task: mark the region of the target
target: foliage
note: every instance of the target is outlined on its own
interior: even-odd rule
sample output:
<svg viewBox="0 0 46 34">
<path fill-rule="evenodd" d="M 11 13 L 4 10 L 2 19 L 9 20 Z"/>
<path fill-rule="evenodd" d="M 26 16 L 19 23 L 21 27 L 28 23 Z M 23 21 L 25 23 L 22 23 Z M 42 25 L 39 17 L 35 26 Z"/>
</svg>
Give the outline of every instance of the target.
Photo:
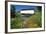
<svg viewBox="0 0 46 34">
<path fill-rule="evenodd" d="M 16 10 L 15 6 L 11 5 L 11 18 L 15 18 L 15 8 Z"/>
<path fill-rule="evenodd" d="M 21 13 L 19 13 L 19 12 L 15 11 L 15 7 L 14 6 L 11 6 L 12 8 L 11 8 L 11 16 L 12 18 L 11 18 L 11 29 L 18 29 L 18 28 L 23 28 L 24 27 L 24 28 L 38 28 L 38 27 L 42 27 L 42 23 L 41 20 L 43 19 L 41 17 L 42 17 L 42 12 L 41 11 L 42 11 L 42 9 L 41 6 L 37 6 L 37 10 L 35 11 L 35 14 L 29 17 L 28 19 L 28 21 L 26 21 L 26 24 L 23 23 L 23 20 L 22 20 Z M 38 10 L 38 11 L 37 11 Z"/>
<path fill-rule="evenodd" d="M 40 11 L 41 12 L 42 11 L 42 7 L 41 6 L 37 6 L 38 13 Z"/>
<path fill-rule="evenodd" d="M 32 28 L 41 27 L 42 26 L 41 22 L 42 18 L 41 17 L 41 13 L 40 12 L 36 12 L 34 16 L 33 14 L 30 18 L 29 16 L 29 19 L 25 25 L 25 27 Z"/>
<path fill-rule="evenodd" d="M 21 14 L 20 13 L 16 13 L 16 18 L 15 16 L 14 20 L 11 20 L 11 26 L 12 30 L 14 28 L 22 28 L 22 21 Z"/>
</svg>

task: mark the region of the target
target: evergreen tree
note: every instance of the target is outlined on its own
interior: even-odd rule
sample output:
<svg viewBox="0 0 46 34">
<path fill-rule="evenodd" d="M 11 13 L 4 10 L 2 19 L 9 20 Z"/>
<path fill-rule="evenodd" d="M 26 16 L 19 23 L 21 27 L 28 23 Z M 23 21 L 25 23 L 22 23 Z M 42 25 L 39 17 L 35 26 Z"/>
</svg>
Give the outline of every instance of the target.
<svg viewBox="0 0 46 34">
<path fill-rule="evenodd" d="M 15 6 L 13 5 L 11 5 L 11 18 L 15 18 Z"/>
</svg>

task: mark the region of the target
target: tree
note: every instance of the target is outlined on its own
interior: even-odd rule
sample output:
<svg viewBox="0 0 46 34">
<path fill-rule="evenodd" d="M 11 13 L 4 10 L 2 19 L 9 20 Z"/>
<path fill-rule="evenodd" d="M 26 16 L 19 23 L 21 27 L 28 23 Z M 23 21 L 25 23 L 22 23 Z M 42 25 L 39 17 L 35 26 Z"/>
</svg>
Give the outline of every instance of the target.
<svg viewBox="0 0 46 34">
<path fill-rule="evenodd" d="M 14 20 L 11 20 L 11 28 L 14 29 L 18 28 L 22 28 L 22 18 L 20 13 L 16 12 L 16 16 L 15 16 Z"/>
<path fill-rule="evenodd" d="M 42 11 L 42 7 L 41 6 L 37 6 L 37 10 L 40 11 Z"/>
<path fill-rule="evenodd" d="M 16 10 L 14 5 L 11 5 L 11 18 L 15 18 L 15 10 Z"/>
</svg>

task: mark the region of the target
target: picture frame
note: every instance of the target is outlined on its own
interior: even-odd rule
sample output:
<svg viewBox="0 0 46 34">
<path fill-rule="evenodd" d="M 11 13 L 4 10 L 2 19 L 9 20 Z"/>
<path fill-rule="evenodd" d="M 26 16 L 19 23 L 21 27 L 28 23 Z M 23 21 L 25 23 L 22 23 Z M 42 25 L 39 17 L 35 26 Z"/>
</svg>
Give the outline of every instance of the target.
<svg viewBox="0 0 46 34">
<path fill-rule="evenodd" d="M 31 2 L 19 1 L 5 1 L 5 32 L 8 33 L 16 33 L 29 32 L 36 32 L 45 31 L 45 3 L 39 2 Z M 42 23 L 42 26 L 39 28 L 24 28 L 20 29 L 22 28 L 18 29 L 11 29 L 10 20 L 10 13 L 11 7 L 10 9 L 11 6 L 9 5 L 28 5 L 37 6 L 41 6 L 42 8 L 41 7 L 42 11 L 42 21 L 41 19 Z M 32 14 L 34 15 L 35 13 L 33 10 Z M 25 13 L 27 12 L 23 12 L 21 13 Z M 16 9 L 17 11 L 17 8 Z M 23 11 L 23 10 L 22 9 L 22 11 Z M 32 10 L 31 9 L 31 11 L 32 11 Z M 30 13 L 30 12 L 29 11 L 29 13 Z"/>
</svg>

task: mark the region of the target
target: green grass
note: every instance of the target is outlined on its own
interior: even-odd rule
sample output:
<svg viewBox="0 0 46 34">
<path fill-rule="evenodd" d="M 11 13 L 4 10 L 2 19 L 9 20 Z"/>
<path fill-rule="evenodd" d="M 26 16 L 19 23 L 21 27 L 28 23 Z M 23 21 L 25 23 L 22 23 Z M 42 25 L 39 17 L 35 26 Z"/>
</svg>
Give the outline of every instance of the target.
<svg viewBox="0 0 46 34">
<path fill-rule="evenodd" d="M 29 17 L 27 22 L 25 23 L 27 24 L 23 24 L 23 21 L 20 13 L 16 13 L 16 16 L 13 21 L 11 18 L 11 29 L 16 29 L 24 27 L 25 28 L 35 28 L 42 27 L 42 23 L 41 22 L 42 18 L 40 17 L 42 17 L 41 12 L 35 12 L 35 15 L 33 15 Z M 24 26 L 23 27 L 23 25 L 24 25 Z"/>
<path fill-rule="evenodd" d="M 26 24 L 25 23 L 25 27 L 31 28 L 35 28 L 42 27 L 42 22 L 41 24 L 42 17 L 41 19 L 42 15 L 41 17 L 41 12 L 36 12 L 34 16 L 33 14 L 31 17 L 30 16 Z"/>
<path fill-rule="evenodd" d="M 11 29 L 13 29 L 18 28 L 16 29 L 21 28 L 22 28 L 22 21 L 21 14 L 20 13 L 16 13 L 16 16 L 13 21 L 11 18 Z"/>
</svg>

